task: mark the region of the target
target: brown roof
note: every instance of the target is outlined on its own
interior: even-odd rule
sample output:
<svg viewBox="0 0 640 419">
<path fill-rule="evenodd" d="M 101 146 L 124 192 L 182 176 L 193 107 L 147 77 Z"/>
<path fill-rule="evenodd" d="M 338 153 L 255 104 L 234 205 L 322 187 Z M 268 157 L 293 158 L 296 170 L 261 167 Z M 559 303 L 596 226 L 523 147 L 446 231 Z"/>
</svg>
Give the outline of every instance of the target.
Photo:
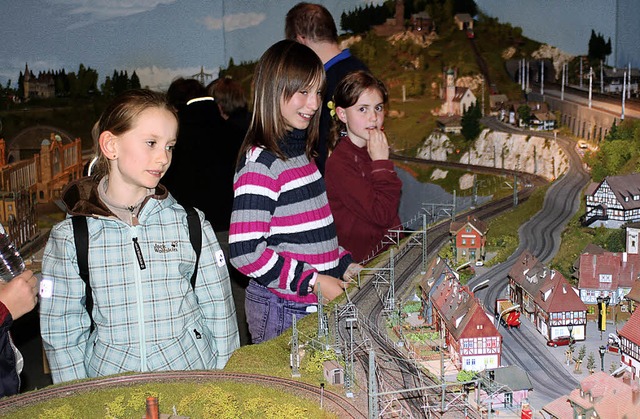
<svg viewBox="0 0 640 419">
<path fill-rule="evenodd" d="M 552 270 L 548 278 L 540 288 L 538 293 L 534 298 L 537 305 L 548 313 L 572 311 L 586 311 L 587 308 L 578 295 L 562 274 L 556 271 Z"/>
<path fill-rule="evenodd" d="M 457 234 L 460 230 L 468 225 L 470 226 L 484 236 L 488 230 L 488 225 L 474 216 L 467 216 L 467 218 L 465 219 L 452 222 L 450 226 L 450 233 Z"/>
<path fill-rule="evenodd" d="M 509 272 L 508 276 L 513 279 L 516 283 L 531 295 L 535 296 L 540 288 L 544 283 L 549 275 L 549 269 L 544 266 L 540 261 L 527 250 L 525 250 L 520 255 Z"/>
<path fill-rule="evenodd" d="M 605 183 L 610 187 L 620 205 L 626 210 L 640 208 L 640 199 L 634 200 L 634 197 L 640 197 L 640 173 L 634 173 L 632 174 L 617 176 L 608 176 L 601 182 L 594 191 L 586 194 L 590 195 L 594 195 L 597 190 Z M 591 184 L 589 188 L 590 191 Z"/>
<path fill-rule="evenodd" d="M 640 280 L 636 280 L 633 284 L 630 291 L 626 294 L 624 298 L 634 301 L 637 303 L 640 303 Z"/>
<path fill-rule="evenodd" d="M 443 319 L 446 325 L 448 331 L 454 339 L 495 336 L 501 336 L 483 309 L 476 297 L 471 293 L 467 287 L 461 286 L 457 279 L 450 278 L 441 282 L 437 287 L 431 297 L 434 307 Z"/>
</svg>

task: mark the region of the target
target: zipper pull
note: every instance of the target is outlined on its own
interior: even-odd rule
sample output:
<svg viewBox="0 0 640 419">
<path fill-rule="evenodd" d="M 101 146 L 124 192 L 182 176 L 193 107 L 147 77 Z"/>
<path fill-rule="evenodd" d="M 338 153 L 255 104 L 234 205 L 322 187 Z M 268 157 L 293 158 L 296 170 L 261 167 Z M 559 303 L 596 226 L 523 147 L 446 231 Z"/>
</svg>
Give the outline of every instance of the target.
<svg viewBox="0 0 640 419">
<path fill-rule="evenodd" d="M 201 333 L 198 332 L 197 329 L 194 329 L 193 332 L 195 333 L 196 339 L 201 339 L 202 337 Z"/>
<path fill-rule="evenodd" d="M 144 261 L 140 246 L 139 246 L 137 237 L 135 237 L 131 240 L 133 240 L 133 244 L 135 253 L 139 264 L 140 269 L 142 270 L 146 269 L 146 265 Z"/>
</svg>

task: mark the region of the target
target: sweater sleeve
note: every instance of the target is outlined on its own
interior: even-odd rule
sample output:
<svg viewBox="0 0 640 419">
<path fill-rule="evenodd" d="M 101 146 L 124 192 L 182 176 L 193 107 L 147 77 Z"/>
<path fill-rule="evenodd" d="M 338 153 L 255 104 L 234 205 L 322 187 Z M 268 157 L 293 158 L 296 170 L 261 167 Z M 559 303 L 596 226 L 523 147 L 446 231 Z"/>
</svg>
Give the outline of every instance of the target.
<svg viewBox="0 0 640 419">
<path fill-rule="evenodd" d="M 205 321 L 211 332 L 217 348 L 216 368 L 221 369 L 225 366 L 231 355 L 239 346 L 239 337 L 235 306 L 233 300 L 230 279 L 224 256 L 210 223 L 204 220 L 203 214 L 199 212 L 202 228 L 202 249 L 198 267 L 197 283 L 195 290 Z"/>
<path fill-rule="evenodd" d="M 53 382 L 58 383 L 88 377 L 84 364 L 85 358 L 85 350 L 90 333 L 90 320 L 84 305 L 85 297 L 85 285 L 78 272 L 73 232 L 68 219 L 55 226 L 52 230 L 44 252 L 42 270 L 42 281 L 47 282 L 51 292 L 46 295 L 41 295 L 40 304 L 40 323 L 42 339 L 52 373 Z"/>
<path fill-rule="evenodd" d="M 301 297 L 315 298 L 309 292 L 309 282 L 317 276 L 317 270 L 309 264 L 277 252 L 274 246 L 269 244 L 269 237 L 271 233 L 272 219 L 280 192 L 279 182 L 276 176 L 262 163 L 249 160 L 236 175 L 234 185 L 234 202 L 229 235 L 231 262 L 240 272 L 254 279 L 266 287 L 294 292 Z"/>
<path fill-rule="evenodd" d="M 333 208 L 336 202 L 340 202 L 345 209 L 368 224 L 385 228 L 390 226 L 397 217 L 401 197 L 402 183 L 394 169 L 393 161 L 389 160 L 381 160 L 357 163 L 339 155 L 332 155 L 327 162 L 327 167 L 325 178 L 328 199 Z"/>
</svg>

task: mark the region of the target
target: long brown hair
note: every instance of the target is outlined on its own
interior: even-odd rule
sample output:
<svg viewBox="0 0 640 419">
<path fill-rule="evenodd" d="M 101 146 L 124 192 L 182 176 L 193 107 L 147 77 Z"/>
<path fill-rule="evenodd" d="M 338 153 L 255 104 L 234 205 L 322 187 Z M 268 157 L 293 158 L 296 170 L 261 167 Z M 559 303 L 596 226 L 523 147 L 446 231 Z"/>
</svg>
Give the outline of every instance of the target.
<svg viewBox="0 0 640 419">
<path fill-rule="evenodd" d="M 348 108 L 356 104 L 361 94 L 369 89 L 373 89 L 378 91 L 382 97 L 384 106 L 388 104 L 388 92 L 383 82 L 367 71 L 359 70 L 350 73 L 341 80 L 336 87 L 333 98 L 334 107 Z M 346 124 L 335 115 L 328 141 L 328 148 L 332 151 L 338 143 L 342 135 L 346 130 Z"/>
<path fill-rule="evenodd" d="M 109 161 L 101 151 L 98 138 L 102 132 L 108 131 L 117 136 L 123 134 L 132 129 L 138 116 L 147 109 L 152 108 L 157 108 L 169 110 L 177 119 L 177 114 L 175 108 L 169 104 L 165 94 L 145 89 L 132 89 L 124 92 L 118 96 L 106 107 L 97 123 L 93 126 L 92 133 L 94 142 L 95 154 L 97 160 L 92 171 L 91 175 L 97 178 L 99 178 L 109 173 Z"/>
<path fill-rule="evenodd" d="M 273 45 L 263 54 L 255 68 L 253 82 L 254 86 L 253 101 L 254 110 L 250 126 L 240 150 L 239 161 L 243 158 L 245 153 L 255 146 L 262 147 L 274 153 L 280 158 L 285 159 L 278 142 L 285 137 L 288 129 L 287 124 L 281 112 L 281 101 L 289 101 L 295 93 L 304 90 L 318 82 L 323 91 L 325 83 L 325 77 L 323 65 L 320 59 L 310 48 L 291 40 L 282 40 Z M 314 154 L 313 150 L 319 134 L 320 107 L 311 120 L 307 130 L 306 154 L 309 159 L 313 158 Z"/>
</svg>

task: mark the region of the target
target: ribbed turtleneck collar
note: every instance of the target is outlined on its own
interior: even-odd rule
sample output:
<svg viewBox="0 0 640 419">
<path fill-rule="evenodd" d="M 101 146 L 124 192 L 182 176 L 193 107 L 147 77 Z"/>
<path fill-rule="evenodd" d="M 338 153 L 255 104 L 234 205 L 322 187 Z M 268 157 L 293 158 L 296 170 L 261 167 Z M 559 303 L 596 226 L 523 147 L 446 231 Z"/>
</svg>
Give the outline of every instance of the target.
<svg viewBox="0 0 640 419">
<path fill-rule="evenodd" d="M 288 132 L 281 143 L 280 148 L 283 154 L 288 157 L 294 157 L 306 153 L 306 141 L 307 139 L 306 130 L 293 129 L 293 130 Z"/>
</svg>

